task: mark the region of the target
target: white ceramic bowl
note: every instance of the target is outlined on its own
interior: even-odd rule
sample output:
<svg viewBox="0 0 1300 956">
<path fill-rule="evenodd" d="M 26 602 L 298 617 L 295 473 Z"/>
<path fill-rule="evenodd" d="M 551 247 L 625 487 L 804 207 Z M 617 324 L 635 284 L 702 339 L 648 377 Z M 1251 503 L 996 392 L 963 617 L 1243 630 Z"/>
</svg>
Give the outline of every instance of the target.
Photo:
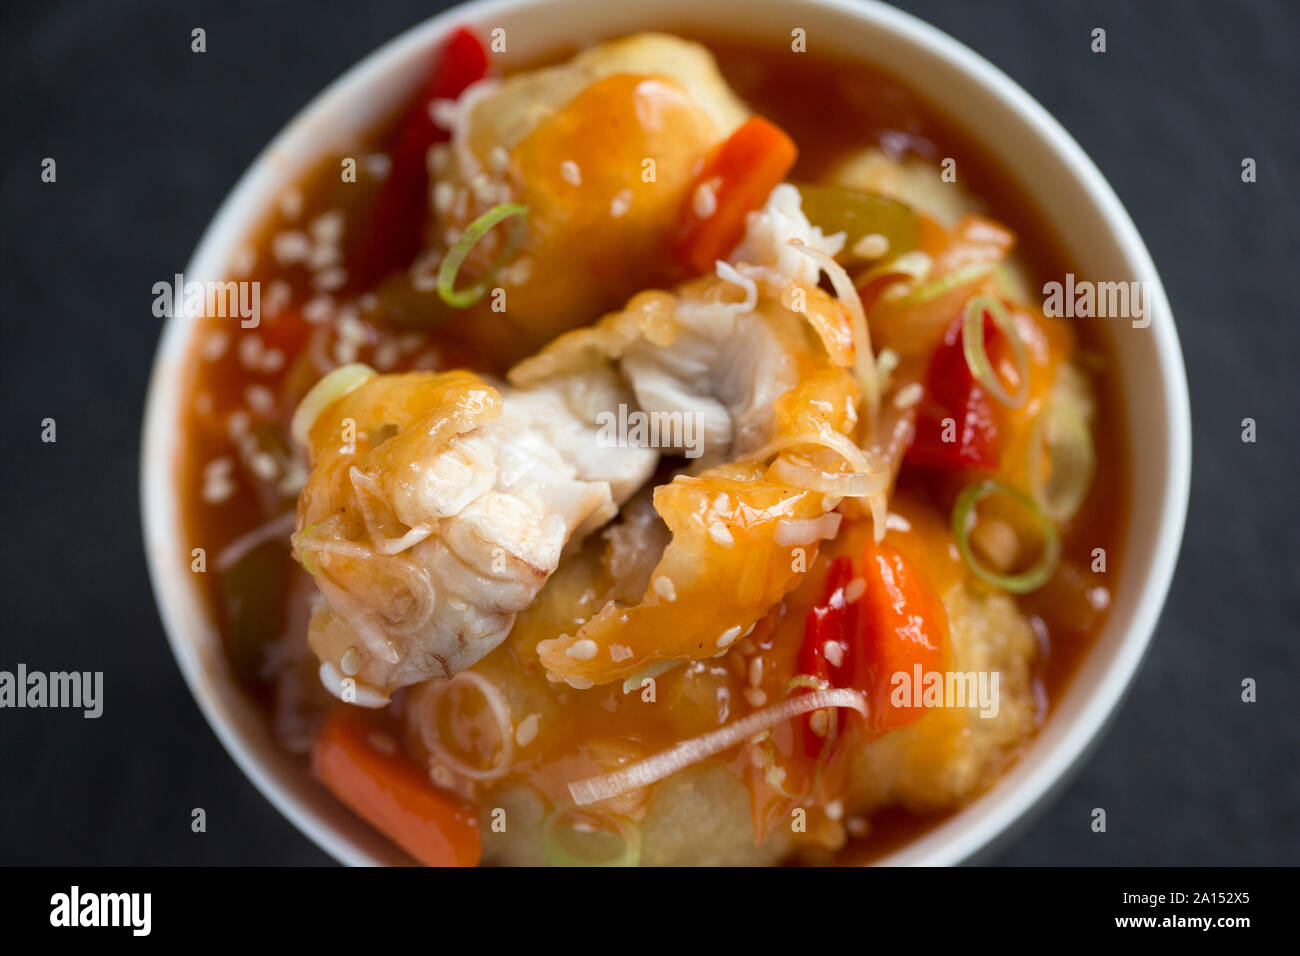
<svg viewBox="0 0 1300 956">
<path fill-rule="evenodd" d="M 960 43 L 909 15 L 878 3 L 843 0 L 647 0 L 481 0 L 465 4 L 412 28 L 353 67 L 308 105 L 253 163 L 224 203 L 185 269 L 187 280 L 222 279 L 235 250 L 266 211 L 276 193 L 319 157 L 401 104 L 417 86 L 429 52 L 455 24 L 506 28 L 509 60 L 523 63 L 550 51 L 645 28 L 684 29 L 788 41 L 794 27 L 806 29 L 810 48 L 859 59 L 896 76 L 948 113 L 971 118 L 966 126 L 1022 187 L 1059 231 L 1076 272 L 1117 280 L 1142 280 L 1151 291 L 1152 323 L 1145 329 L 1116 326 L 1117 349 L 1130 429 L 1132 501 L 1123 565 L 1106 627 L 1030 748 L 990 791 L 883 860 L 887 864 L 952 864 L 987 848 L 1066 777 L 1101 733 L 1142 659 L 1166 596 L 1181 542 L 1189 492 L 1190 422 L 1184 369 L 1173 317 L 1152 261 L 1131 220 L 1100 172 L 1056 121 L 1007 76 Z M 267 723 L 234 682 L 190 568 L 190 544 L 182 539 L 176 483 L 182 362 L 194 327 L 190 316 L 169 319 L 156 356 L 143 426 L 141 503 L 149 567 L 162 618 L 178 663 L 210 725 L 247 776 L 301 831 L 340 861 L 353 864 L 397 863 L 405 859 L 389 843 L 324 793 L 272 740 Z"/>
</svg>

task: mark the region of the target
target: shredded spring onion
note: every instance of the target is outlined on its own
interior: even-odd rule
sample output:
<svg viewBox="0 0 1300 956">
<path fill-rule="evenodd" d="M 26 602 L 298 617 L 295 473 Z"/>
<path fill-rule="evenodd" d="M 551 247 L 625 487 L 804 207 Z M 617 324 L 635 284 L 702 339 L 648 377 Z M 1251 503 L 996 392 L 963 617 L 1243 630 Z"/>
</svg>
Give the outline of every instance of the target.
<svg viewBox="0 0 1300 956">
<path fill-rule="evenodd" d="M 759 732 L 796 716 L 830 707 L 851 707 L 866 717 L 868 712 L 865 698 L 857 691 L 842 688 L 818 691 L 798 696 L 755 712 L 716 731 L 686 740 L 662 752 L 607 774 L 569 784 L 569 791 L 577 805 L 582 806 L 601 801 L 654 783 L 741 743 Z"/>
<path fill-rule="evenodd" d="M 1030 448 L 1029 477 L 1031 490 L 1046 514 L 1056 522 L 1068 521 L 1078 512 L 1089 491 L 1095 471 L 1095 451 L 1087 422 L 1076 406 L 1064 401 L 1052 401 L 1047 406 L 1035 426 Z M 1045 458 L 1050 461 L 1046 476 L 1044 465 Z"/>
<path fill-rule="evenodd" d="M 1005 307 L 1000 300 L 990 296 L 973 296 L 966 304 L 963 317 L 963 352 L 972 375 L 999 402 L 1013 408 L 1021 408 L 1028 398 L 1029 382 L 1029 362 L 1027 349 Z M 1009 395 L 991 364 L 985 346 L 983 317 L 987 313 L 1011 345 L 1019 381 L 1016 395 Z"/>
<path fill-rule="evenodd" d="M 879 384 L 874 365 L 875 359 L 864 309 L 856 288 L 844 268 L 826 253 L 811 247 L 796 238 L 787 239 L 787 244 L 814 261 L 829 278 L 838 299 L 849 311 L 853 333 L 855 352 L 855 373 L 863 390 L 869 417 L 873 421 L 880 401 Z"/>
<path fill-rule="evenodd" d="M 311 388 L 298 405 L 291 420 L 290 435 L 301 445 L 306 446 L 309 442 L 310 432 L 316 421 L 323 412 L 376 374 L 375 370 L 363 363 L 354 363 L 336 368 L 325 375 Z"/>
<path fill-rule="evenodd" d="M 544 856 L 549 866 L 574 866 L 635 867 L 639 865 L 641 850 L 641 836 L 639 827 L 632 821 L 619 815 L 580 815 L 581 822 L 568 822 L 566 818 L 575 817 L 574 811 L 561 809 L 553 813 L 544 820 L 541 829 L 541 837 Z M 617 854 L 602 854 L 603 847 L 590 844 L 605 844 L 604 835 L 617 835 L 623 844 Z M 572 845 L 585 842 L 588 846 L 579 848 Z"/>
<path fill-rule="evenodd" d="M 528 206 L 517 203 L 501 203 L 490 209 L 471 223 L 448 251 L 440 264 L 437 280 L 437 289 L 444 302 L 455 308 L 466 308 L 475 304 L 488 292 L 491 280 L 522 243 L 525 220 L 528 212 Z M 454 289 L 457 275 L 466 258 L 479 241 L 497 224 L 511 217 L 517 217 L 511 226 L 505 247 L 477 282 L 462 290 Z"/>
<path fill-rule="evenodd" d="M 937 298 L 959 287 L 982 279 L 995 270 L 997 264 L 990 262 L 981 262 L 962 267 L 940 278 L 914 289 L 905 296 L 894 301 L 890 305 L 903 307 L 919 305 Z"/>
<path fill-rule="evenodd" d="M 1053 574 L 1059 561 L 1061 550 L 1061 543 L 1056 527 L 1033 498 L 1014 488 L 993 480 L 987 480 L 967 487 L 958 495 L 952 514 L 951 529 L 961 556 L 978 577 L 995 586 L 1012 593 L 1019 594 L 1031 592 L 1043 586 Z M 1007 496 L 1030 511 L 1041 533 L 1042 541 L 1041 553 L 1035 565 L 1023 572 L 1008 575 L 996 573 L 983 566 L 976 558 L 971 548 L 970 535 L 977 519 L 976 507 L 983 498 L 995 493 Z"/>
</svg>

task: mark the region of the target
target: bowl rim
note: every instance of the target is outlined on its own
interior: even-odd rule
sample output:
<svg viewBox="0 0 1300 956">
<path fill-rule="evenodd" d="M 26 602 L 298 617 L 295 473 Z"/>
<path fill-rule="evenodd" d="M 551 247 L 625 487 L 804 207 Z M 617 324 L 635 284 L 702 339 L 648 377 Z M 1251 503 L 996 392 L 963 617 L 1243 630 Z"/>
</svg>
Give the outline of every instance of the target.
<svg viewBox="0 0 1300 956">
<path fill-rule="evenodd" d="M 1102 173 L 1062 125 L 1009 76 L 963 43 L 921 19 L 875 0 L 789 0 L 792 6 L 824 9 L 846 15 L 942 58 L 999 100 L 1063 162 L 1108 226 L 1120 254 L 1149 288 L 1154 317 L 1151 325 L 1163 388 L 1168 446 L 1163 477 L 1166 489 L 1158 522 L 1158 539 L 1130 622 L 1096 687 L 1064 733 L 1026 778 L 1009 784 L 1005 777 L 943 821 L 877 861 L 886 865 L 940 865 L 964 862 L 1003 839 L 1076 770 L 1115 714 L 1150 644 L 1172 580 L 1182 541 L 1190 491 L 1191 443 L 1190 404 L 1181 350 L 1169 302 L 1154 264 L 1132 220 Z M 387 860 L 343 833 L 305 799 L 282 786 L 206 685 L 208 663 L 185 631 L 185 619 L 201 614 L 199 591 L 176 570 L 162 566 L 178 527 L 179 506 L 173 490 L 175 465 L 174 430 L 181 394 L 177 365 L 183 362 L 193 322 L 182 313 L 167 319 L 151 366 L 140 448 L 140 505 L 148 571 L 167 639 L 192 696 L 218 739 L 257 790 L 311 841 L 342 863 L 373 866 Z M 254 224 L 243 213 L 262 173 L 287 141 L 294 139 L 386 73 L 415 48 L 426 48 L 456 24 L 547 5 L 548 0 L 469 0 L 407 28 L 362 58 L 313 97 L 260 151 L 227 194 L 187 262 L 186 275 L 200 273 L 194 267 L 228 245 L 228 234 L 245 235 Z"/>
</svg>

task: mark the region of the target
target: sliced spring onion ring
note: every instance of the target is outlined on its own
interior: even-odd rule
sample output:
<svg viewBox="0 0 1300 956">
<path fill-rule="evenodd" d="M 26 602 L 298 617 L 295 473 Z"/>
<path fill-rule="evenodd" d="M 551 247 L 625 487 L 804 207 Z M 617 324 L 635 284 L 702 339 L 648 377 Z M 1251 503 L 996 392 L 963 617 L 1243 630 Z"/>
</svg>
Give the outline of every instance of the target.
<svg viewBox="0 0 1300 956">
<path fill-rule="evenodd" d="M 1029 390 L 1029 361 L 1027 349 L 1004 305 L 993 296 L 974 296 L 967 302 L 964 310 L 962 335 L 964 355 L 973 377 L 997 400 L 1008 407 L 1019 408 L 1027 401 Z M 983 316 L 987 312 L 1011 345 L 1019 382 L 1016 395 L 1009 395 L 989 360 L 985 345 Z"/>
<path fill-rule="evenodd" d="M 544 819 L 541 829 L 541 837 L 544 856 L 549 866 L 608 867 L 635 867 L 639 865 L 641 850 L 641 835 L 639 827 L 632 821 L 619 815 L 581 815 L 593 821 L 582 827 L 562 821 L 574 813 L 570 810 L 560 809 Z M 595 842 L 587 835 L 597 831 L 618 835 L 622 840 L 622 848 L 617 855 L 594 857 L 579 854 L 569 845 L 586 835 L 586 842 Z"/>
<path fill-rule="evenodd" d="M 615 771 L 569 784 L 568 789 L 576 804 L 582 806 L 608 799 L 652 784 L 741 743 L 759 732 L 793 717 L 830 707 L 851 707 L 866 717 L 868 713 L 867 703 L 862 694 L 854 690 L 841 688 L 818 691 L 798 696 L 755 712 L 718 730 L 683 741 L 668 749 Z"/>
<path fill-rule="evenodd" d="M 475 304 L 487 293 L 492 278 L 518 248 L 522 241 L 524 223 L 529 207 L 518 203 L 501 203 L 490 209 L 471 223 L 444 256 L 438 271 L 437 288 L 441 299 L 452 307 L 466 308 Z M 519 217 L 511 225 L 506 246 L 476 283 L 458 292 L 454 287 L 458 272 L 471 250 L 496 225 L 510 217 Z"/>
<path fill-rule="evenodd" d="M 1031 490 L 1045 513 L 1056 522 L 1063 522 L 1072 518 L 1082 505 L 1091 486 L 1095 470 L 1095 451 L 1090 430 L 1086 421 L 1074 404 L 1062 401 L 1051 401 L 1035 425 L 1030 448 L 1029 477 Z M 1050 459 L 1050 466 L 1044 475 L 1044 458 Z"/>
<path fill-rule="evenodd" d="M 1019 490 L 993 480 L 987 480 L 967 487 L 958 495 L 952 514 L 951 529 L 961 556 L 976 575 L 987 582 L 1006 591 L 1017 594 L 1032 592 L 1045 584 L 1053 574 L 1059 561 L 1061 550 L 1061 543 L 1056 527 L 1034 499 Z M 974 556 L 969 538 L 976 519 L 975 508 L 982 499 L 994 493 L 1003 494 L 1022 505 L 1032 513 L 1042 535 L 1042 549 L 1038 562 L 1026 571 L 1009 575 L 999 574 L 984 567 Z"/>
<path fill-rule="evenodd" d="M 474 671 L 461 671 L 448 681 L 430 685 L 424 705 L 425 709 L 420 725 L 420 736 L 429 752 L 456 775 L 475 781 L 491 781 L 503 777 L 513 766 L 515 749 L 515 730 L 508 703 L 499 689 L 493 683 Z M 447 749 L 441 741 L 437 726 L 437 707 L 444 693 L 456 683 L 471 683 L 483 697 L 497 725 L 500 742 L 497 758 L 491 767 L 485 768 L 474 767 Z"/>
<path fill-rule="evenodd" d="M 307 393 L 300 402 L 291 420 L 290 435 L 302 446 L 308 445 L 310 432 L 316 421 L 323 412 L 376 374 L 374 369 L 362 363 L 353 363 L 336 368 L 324 375 Z"/>
</svg>

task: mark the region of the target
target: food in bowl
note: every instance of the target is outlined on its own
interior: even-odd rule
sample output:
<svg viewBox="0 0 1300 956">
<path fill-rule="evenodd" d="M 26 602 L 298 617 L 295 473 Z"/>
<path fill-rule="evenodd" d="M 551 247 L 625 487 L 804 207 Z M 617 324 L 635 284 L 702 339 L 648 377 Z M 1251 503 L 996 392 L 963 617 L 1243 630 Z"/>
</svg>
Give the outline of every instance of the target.
<svg viewBox="0 0 1300 956">
<path fill-rule="evenodd" d="M 216 316 L 199 320 L 188 362 L 181 491 L 190 537 L 219 544 L 207 592 L 233 672 L 264 709 L 277 740 L 343 802 L 418 861 L 430 864 L 754 864 L 861 862 L 901 843 L 989 788 L 1031 741 L 1105 620 L 1128 502 L 1124 423 L 1110 342 L 1098 323 L 1045 316 L 1031 291 L 1065 264 L 1034 209 L 962 132 L 891 79 L 854 64 L 736 42 L 648 33 L 601 42 L 561 62 L 500 76 L 482 39 L 462 28 L 431 53 L 429 77 L 408 108 L 283 192 L 229 270 L 261 290 L 256 328 Z"/>
</svg>

